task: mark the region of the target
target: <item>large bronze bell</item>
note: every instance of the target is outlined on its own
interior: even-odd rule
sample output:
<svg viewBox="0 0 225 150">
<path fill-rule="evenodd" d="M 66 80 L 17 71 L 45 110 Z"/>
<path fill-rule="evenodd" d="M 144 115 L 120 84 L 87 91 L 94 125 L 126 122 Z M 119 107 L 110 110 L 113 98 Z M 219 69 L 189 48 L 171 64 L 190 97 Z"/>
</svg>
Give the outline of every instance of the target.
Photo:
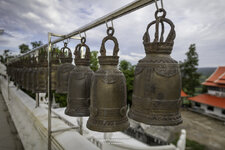
<svg viewBox="0 0 225 150">
<path fill-rule="evenodd" d="M 110 27 L 106 30 L 108 35 L 103 39 L 100 51 L 101 55 L 98 57 L 99 61 L 100 67 L 94 74 L 93 79 L 92 77 L 91 95 L 90 112 L 90 116 L 87 123 L 87 127 L 91 130 L 102 132 L 108 132 L 121 131 L 127 129 L 129 125 L 128 119 L 126 115 L 127 109 L 126 85 L 126 81 L 125 77 L 121 71 L 119 71 L 117 67 L 119 59 L 119 56 L 117 56 L 119 49 L 118 43 L 117 39 L 113 36 L 114 32 L 114 28 Z M 106 56 L 105 41 L 112 40 L 115 44 L 113 52 L 113 56 Z"/>
<path fill-rule="evenodd" d="M 55 91 L 57 87 L 57 81 L 58 83 L 57 78 L 57 72 L 59 65 L 59 54 L 56 48 L 53 48 L 51 52 L 51 90 Z"/>
<path fill-rule="evenodd" d="M 36 93 L 46 93 L 47 91 L 47 87 L 48 81 L 47 77 L 48 73 L 47 66 L 48 68 L 47 55 L 47 51 L 43 49 L 42 48 L 39 52 L 38 57 L 37 67 L 36 72 L 37 72 L 36 76 L 37 82 L 36 81 L 37 86 L 36 84 L 36 90 L 35 88 Z"/>
<path fill-rule="evenodd" d="M 156 10 L 155 16 L 156 20 L 150 23 L 147 27 L 147 29 L 143 37 L 143 43 L 145 48 L 146 56 L 139 61 L 135 70 L 135 76 L 133 93 L 132 100 L 132 105 L 128 117 L 136 121 L 151 125 L 167 126 L 168 125 L 177 125 L 183 122 L 180 113 L 180 109 L 181 101 L 180 97 L 181 85 L 181 77 L 178 63 L 173 59 L 170 56 L 173 47 L 175 36 L 174 24 L 169 19 L 165 18 L 167 12 L 163 9 Z M 150 27 L 155 24 L 156 28 L 155 37 L 154 41 L 150 42 L 150 37 L 148 31 Z M 164 31 L 164 23 L 169 24 L 171 28 L 165 41 L 164 41 L 163 37 Z M 160 40 L 159 38 L 159 24 L 162 28 L 161 31 Z M 159 11 L 163 13 L 163 16 L 158 16 Z"/>
<path fill-rule="evenodd" d="M 64 47 L 61 49 L 59 57 L 62 64 L 58 67 L 57 76 L 57 87 L 56 92 L 59 93 L 65 93 L 65 95 L 68 91 L 68 83 L 70 71 L 74 68 L 74 65 L 70 63 L 72 63 L 72 55 L 71 50 L 67 47 L 67 43 L 64 43 Z M 67 53 L 66 51 L 67 49 Z"/>
<path fill-rule="evenodd" d="M 79 117 L 85 116 L 89 116 L 90 114 L 89 110 L 90 102 L 90 96 L 91 78 L 94 72 L 89 68 L 90 62 L 90 51 L 89 47 L 85 44 L 86 39 L 84 37 L 81 39 L 81 43 L 76 46 L 74 54 L 75 54 L 75 62 L 76 66 L 74 68 L 70 73 L 69 78 L 68 88 L 67 107 L 65 111 L 65 114 L 72 116 L 81 116 Z M 85 47 L 86 49 L 85 57 L 81 59 L 81 47 Z"/>
</svg>

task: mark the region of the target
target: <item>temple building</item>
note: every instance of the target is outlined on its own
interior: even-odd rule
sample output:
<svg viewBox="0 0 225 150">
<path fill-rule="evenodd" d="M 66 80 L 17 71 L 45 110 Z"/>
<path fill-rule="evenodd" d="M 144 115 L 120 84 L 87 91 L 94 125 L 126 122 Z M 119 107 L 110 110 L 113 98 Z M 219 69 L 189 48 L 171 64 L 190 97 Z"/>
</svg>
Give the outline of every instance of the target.
<svg viewBox="0 0 225 150">
<path fill-rule="evenodd" d="M 208 93 L 198 95 L 193 97 L 190 97 L 187 99 L 191 100 L 192 106 L 195 110 L 200 111 L 210 116 L 225 120 L 225 66 L 219 66 L 213 74 L 204 82 L 202 84 L 206 86 L 208 90 Z"/>
</svg>

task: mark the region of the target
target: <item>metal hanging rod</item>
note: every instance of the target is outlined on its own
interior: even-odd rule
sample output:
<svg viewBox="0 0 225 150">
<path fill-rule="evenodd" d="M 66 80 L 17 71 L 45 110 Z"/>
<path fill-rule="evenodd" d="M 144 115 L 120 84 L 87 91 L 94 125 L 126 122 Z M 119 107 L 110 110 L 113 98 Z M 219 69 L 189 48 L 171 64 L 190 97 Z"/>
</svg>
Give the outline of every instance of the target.
<svg viewBox="0 0 225 150">
<path fill-rule="evenodd" d="M 128 4 L 123 7 L 120 8 L 100 18 L 95 20 L 88 24 L 82 27 L 81 27 L 74 31 L 66 35 L 62 36 L 59 38 L 53 41 L 50 42 L 53 44 L 54 44 L 64 40 L 65 39 L 67 39 L 79 34 L 80 33 L 84 32 L 100 25 L 105 23 L 106 22 L 123 16 L 139 9 L 155 2 L 155 0 L 135 0 L 135 1 Z M 30 51 L 20 56 L 10 60 L 9 63 L 16 61 L 25 56 L 28 55 L 32 54 L 42 48 L 46 48 L 48 45 L 49 44 L 45 44 Z"/>
</svg>

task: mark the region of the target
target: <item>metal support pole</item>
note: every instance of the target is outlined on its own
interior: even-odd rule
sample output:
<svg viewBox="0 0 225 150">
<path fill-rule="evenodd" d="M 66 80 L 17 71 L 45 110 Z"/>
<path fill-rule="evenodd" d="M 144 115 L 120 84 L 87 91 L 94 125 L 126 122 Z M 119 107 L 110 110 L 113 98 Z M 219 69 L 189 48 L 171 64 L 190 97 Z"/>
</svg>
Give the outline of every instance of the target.
<svg viewBox="0 0 225 150">
<path fill-rule="evenodd" d="M 80 125 L 79 131 L 82 136 L 83 134 L 83 117 L 80 117 L 79 120 L 79 127 Z"/>
<path fill-rule="evenodd" d="M 36 104 L 35 108 L 39 107 L 39 93 L 36 93 Z"/>
<path fill-rule="evenodd" d="M 51 150 L 51 110 L 52 100 L 51 85 L 51 51 L 52 47 L 50 46 L 52 46 L 51 39 L 51 33 L 48 33 L 48 150 Z"/>
<path fill-rule="evenodd" d="M 102 17 L 97 19 L 86 25 L 66 35 L 62 36 L 59 38 L 51 42 L 51 44 L 54 44 L 64 40 L 65 39 L 67 39 L 79 34 L 80 33 L 87 31 L 91 29 L 100 25 L 105 24 L 105 22 L 116 19 L 123 16 L 135 11 L 146 6 L 151 4 L 155 2 L 155 0 L 135 0 L 135 1 L 128 4 L 123 7 L 120 8 Z M 20 60 L 18 59 L 27 55 L 30 55 L 42 48 L 45 48 L 50 45 L 46 44 L 45 44 L 30 51 L 26 53 L 25 54 L 11 60 L 10 63 L 15 61 Z"/>
</svg>

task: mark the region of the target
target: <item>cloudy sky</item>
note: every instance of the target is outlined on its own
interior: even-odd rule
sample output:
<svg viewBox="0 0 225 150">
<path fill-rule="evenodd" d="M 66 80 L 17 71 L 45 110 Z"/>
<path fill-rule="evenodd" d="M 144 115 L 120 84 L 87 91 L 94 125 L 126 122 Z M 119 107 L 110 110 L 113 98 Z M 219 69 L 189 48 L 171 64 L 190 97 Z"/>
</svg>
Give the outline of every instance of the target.
<svg viewBox="0 0 225 150">
<path fill-rule="evenodd" d="M 0 53 L 2 53 L 4 49 L 9 49 L 13 51 L 13 53 L 19 53 L 18 46 L 23 43 L 28 44 L 33 41 L 37 41 L 41 40 L 43 43 L 47 43 L 47 33 L 50 32 L 61 34 L 67 34 L 88 23 L 129 3 L 134 0 L 59 0 L 0 0 L 0 29 L 4 29 L 5 33 L 0 35 Z M 171 56 L 178 61 L 184 61 L 186 53 L 190 44 L 195 43 L 199 57 L 199 67 L 213 67 L 225 65 L 225 0 L 219 0 L 214 1 L 210 0 L 164 0 L 164 7 L 167 12 L 167 18 L 171 19 L 174 22 L 177 35 L 173 51 Z M 118 40 L 120 48 L 120 59 L 125 59 L 135 64 L 145 55 L 142 41 L 142 37 L 148 24 L 154 19 L 155 5 L 150 5 L 132 13 L 122 17 L 113 21 L 115 30 L 115 35 Z M 106 35 L 106 25 L 102 25 L 86 32 L 87 36 L 87 43 L 91 50 L 99 50 L 102 40 Z M 75 45 L 80 42 L 75 40 L 70 40 L 69 46 L 74 50 Z M 112 43 L 109 42 L 107 47 L 112 48 Z M 62 43 L 57 44 L 57 46 L 61 47 Z"/>
</svg>

